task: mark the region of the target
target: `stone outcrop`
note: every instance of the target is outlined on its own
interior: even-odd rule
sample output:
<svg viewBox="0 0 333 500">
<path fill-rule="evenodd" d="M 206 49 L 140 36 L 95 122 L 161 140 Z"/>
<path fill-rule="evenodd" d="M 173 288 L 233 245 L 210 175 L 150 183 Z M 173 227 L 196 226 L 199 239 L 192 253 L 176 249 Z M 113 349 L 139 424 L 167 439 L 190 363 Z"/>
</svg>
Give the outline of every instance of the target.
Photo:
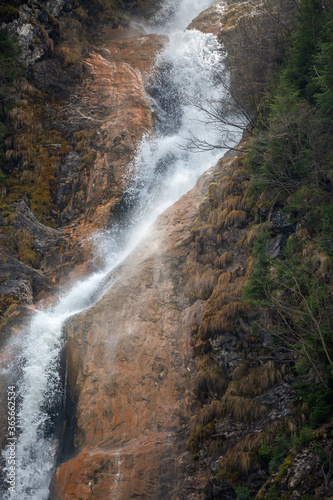
<svg viewBox="0 0 333 500">
<path fill-rule="evenodd" d="M 223 25 L 223 15 L 228 8 L 228 2 L 225 0 L 220 0 L 212 6 L 201 13 L 190 23 L 188 29 L 196 29 L 205 33 L 211 33 L 217 36 L 220 35 Z"/>
<path fill-rule="evenodd" d="M 113 285 L 94 307 L 70 321 L 67 327 L 68 380 L 71 399 L 76 401 L 77 407 L 74 445 L 77 455 L 60 466 L 55 475 L 51 498 L 73 499 L 79 496 L 99 499 L 111 494 L 120 499 L 139 497 L 146 498 L 173 498 L 184 488 L 182 458 L 185 452 L 184 425 L 189 417 L 193 366 L 190 343 L 191 324 L 201 315 L 200 301 L 190 306 L 184 292 L 180 270 L 189 251 L 192 224 L 196 215 L 196 206 L 212 178 L 212 172 L 203 175 L 195 188 L 159 217 L 147 237 L 127 260 L 110 275 L 106 287 Z"/>
<path fill-rule="evenodd" d="M 56 122 L 59 130 L 76 134 L 88 151 L 91 141 L 93 154 L 91 158 L 91 149 L 88 158 L 70 151 L 60 171 L 61 175 L 57 195 L 63 221 L 70 221 L 84 213 L 86 217 L 83 231 L 87 232 L 87 224 L 92 224 L 91 228 L 104 227 L 108 222 L 114 206 L 121 198 L 126 187 L 126 167 L 132 158 L 136 147 L 143 134 L 151 129 L 153 124 L 151 105 L 144 87 L 143 74 L 149 72 L 156 53 L 163 45 L 165 38 L 155 35 L 134 37 L 129 40 L 105 42 L 98 48 L 92 48 L 89 55 L 83 62 L 85 70 L 83 83 L 75 87 L 70 95 L 66 104 L 57 115 Z"/>
</svg>

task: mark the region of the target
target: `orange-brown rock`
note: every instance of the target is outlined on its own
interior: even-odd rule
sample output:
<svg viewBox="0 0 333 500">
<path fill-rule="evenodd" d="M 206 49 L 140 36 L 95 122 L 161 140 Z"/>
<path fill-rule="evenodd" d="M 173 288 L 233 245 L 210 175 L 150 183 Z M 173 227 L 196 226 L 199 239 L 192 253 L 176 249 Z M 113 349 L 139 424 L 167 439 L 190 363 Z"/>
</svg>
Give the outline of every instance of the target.
<svg viewBox="0 0 333 500">
<path fill-rule="evenodd" d="M 70 123 L 77 134 L 86 135 L 93 132 L 95 136 L 93 147 L 96 155 L 83 170 L 79 160 L 75 163 L 74 153 L 68 161 L 70 166 L 64 180 L 64 188 L 59 189 L 59 203 L 63 208 L 61 218 L 70 220 L 82 211 L 85 213 L 84 232 L 104 226 L 108 223 L 113 207 L 122 197 L 126 184 L 126 167 L 132 159 L 137 145 L 143 134 L 151 129 L 153 125 L 151 103 L 144 87 L 144 75 L 150 71 L 157 51 L 161 50 L 166 38 L 158 35 L 132 37 L 118 41 L 101 40 L 99 47 L 94 48 L 84 62 L 86 72 L 84 83 L 76 88 L 63 112 L 63 120 Z M 77 194 L 67 194 L 66 186 L 75 186 L 76 178 L 79 170 L 81 188 Z M 73 169 L 68 176 L 69 169 Z"/>
<path fill-rule="evenodd" d="M 176 498 L 182 488 L 182 465 L 186 458 L 182 425 L 189 419 L 193 368 L 190 341 L 191 324 L 201 316 L 201 302 L 197 301 L 190 307 L 182 287 L 181 267 L 190 250 L 191 228 L 196 215 L 196 207 L 212 178 L 212 173 L 203 175 L 196 187 L 160 216 L 145 239 L 127 259 L 109 275 L 106 293 L 95 306 L 71 320 L 67 327 L 68 379 L 72 397 L 77 401 L 76 426 L 74 443 L 79 454 L 58 467 L 52 486 L 52 499 L 89 498 L 99 500 L 106 498 L 128 499 L 136 497 L 148 499 Z"/>
<path fill-rule="evenodd" d="M 220 34 L 223 24 L 223 13 L 228 9 L 228 5 L 226 0 L 219 0 L 216 4 L 200 13 L 190 24 L 187 29 L 196 29 L 205 33 L 211 33 L 217 36 Z"/>
<path fill-rule="evenodd" d="M 74 221 L 63 230 L 68 242 L 63 251 L 57 274 L 68 279 L 68 272 L 75 267 L 73 278 L 91 271 L 91 256 L 94 251 L 90 238 L 91 233 L 97 229 L 108 226 L 114 208 L 123 196 L 129 178 L 127 169 L 132 159 L 137 146 L 144 133 L 148 132 L 153 127 L 153 118 L 150 100 L 145 90 L 144 81 L 150 71 L 156 55 L 166 41 L 166 37 L 158 35 L 138 36 L 122 40 L 107 40 L 112 35 L 108 32 L 99 39 L 98 46 L 94 47 L 84 62 L 85 76 L 83 83 L 76 87 L 61 111 L 60 124 L 65 122 L 83 140 L 93 132 L 92 149 L 95 153 L 95 158 L 87 160 L 76 152 L 70 152 L 60 172 L 60 186 L 58 190 L 57 199 L 63 221 Z M 87 163 L 82 165 L 82 159 Z"/>
</svg>

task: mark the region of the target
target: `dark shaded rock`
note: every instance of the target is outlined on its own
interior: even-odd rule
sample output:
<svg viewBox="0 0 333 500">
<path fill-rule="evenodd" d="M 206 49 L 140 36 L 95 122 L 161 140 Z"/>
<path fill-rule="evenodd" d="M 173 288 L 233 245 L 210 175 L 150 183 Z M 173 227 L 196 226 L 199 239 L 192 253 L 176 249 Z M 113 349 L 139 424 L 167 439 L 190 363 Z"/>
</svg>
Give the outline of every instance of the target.
<svg viewBox="0 0 333 500">
<path fill-rule="evenodd" d="M 16 219 L 12 226 L 18 229 L 24 229 L 30 233 L 31 235 L 35 237 L 34 248 L 39 252 L 43 253 L 56 243 L 55 241 L 63 237 L 62 232 L 58 230 L 48 227 L 38 221 L 36 217 L 23 200 L 19 203 L 14 204 L 16 211 Z"/>
<path fill-rule="evenodd" d="M 232 372 L 236 366 L 238 366 L 242 359 L 241 354 L 237 352 L 236 347 L 240 339 L 238 336 L 232 333 L 228 334 L 227 333 L 222 336 L 211 340 L 212 349 L 215 357 L 223 370 L 228 376 L 231 376 Z"/>
<path fill-rule="evenodd" d="M 245 483 L 246 486 L 250 488 L 251 492 L 256 493 L 261 487 L 268 477 L 269 476 L 268 471 L 264 470 L 260 470 L 256 471 L 248 476 L 247 480 Z"/>
<path fill-rule="evenodd" d="M 65 160 L 61 166 L 60 167 L 60 177 L 67 177 L 75 172 L 76 170 L 79 166 L 81 162 L 81 159 L 78 153 L 72 151 L 66 156 Z"/>
<path fill-rule="evenodd" d="M 283 236 L 280 232 L 276 237 L 270 239 L 265 249 L 266 252 L 270 257 L 275 258 L 278 256 L 281 251 L 281 245 L 283 240 Z"/>
<path fill-rule="evenodd" d="M 295 230 L 295 225 L 292 224 L 288 221 L 286 216 L 279 211 L 276 211 L 271 214 L 269 221 L 269 227 L 273 233 L 277 233 L 292 234 Z"/>
<path fill-rule="evenodd" d="M 53 93 L 57 96 L 63 98 L 70 93 L 71 86 L 73 82 L 73 77 L 64 70 L 59 60 L 53 58 L 39 61 L 34 65 L 32 76 L 34 85 L 41 91 L 45 91 L 49 93 Z"/>
<path fill-rule="evenodd" d="M 31 304 L 33 301 L 33 297 L 32 288 L 30 280 L 24 278 L 20 280 L 8 280 L 0 284 L 0 295 L 9 295 L 19 301 L 23 304 Z"/>
<path fill-rule="evenodd" d="M 215 499 L 224 500 L 236 500 L 237 496 L 233 488 L 227 483 L 224 480 L 220 479 L 215 479 L 210 486 L 210 494 L 209 492 L 206 498 L 211 500 Z"/>
<path fill-rule="evenodd" d="M 9 282 L 16 282 L 15 286 L 17 290 L 21 287 L 21 289 L 25 289 L 27 281 L 31 283 L 31 288 L 34 295 L 36 295 L 42 291 L 50 288 L 49 280 L 46 277 L 41 271 L 34 269 L 24 264 L 11 256 L 7 256 L 0 264 L 0 275 L 3 280 L 3 285 L 5 285 Z M 9 287 L 13 286 L 13 283 L 8 285 Z M 24 283 L 21 285 L 18 283 Z"/>
<path fill-rule="evenodd" d="M 47 11 L 53 16 L 57 16 L 61 11 L 64 7 L 66 3 L 71 3 L 64 0 L 48 0 L 45 5 Z"/>
</svg>

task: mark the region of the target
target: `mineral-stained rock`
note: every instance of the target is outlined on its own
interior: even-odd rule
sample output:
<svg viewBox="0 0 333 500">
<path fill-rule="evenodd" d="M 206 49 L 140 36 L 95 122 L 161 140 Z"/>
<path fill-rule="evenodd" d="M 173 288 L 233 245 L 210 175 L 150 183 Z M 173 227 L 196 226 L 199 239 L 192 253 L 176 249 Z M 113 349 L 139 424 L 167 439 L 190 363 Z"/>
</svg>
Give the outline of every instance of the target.
<svg viewBox="0 0 333 500">
<path fill-rule="evenodd" d="M 123 195 L 128 180 L 126 167 L 132 159 L 136 148 L 144 133 L 152 129 L 153 123 L 152 107 L 144 86 L 144 81 L 151 68 L 157 51 L 161 49 L 166 40 L 164 36 L 157 35 L 139 36 L 124 40 L 106 40 L 105 35 L 98 42 L 98 46 L 91 48 L 90 53 L 84 61 L 83 80 L 68 88 L 69 93 L 65 102 L 57 107 L 56 111 L 52 110 L 47 120 L 48 127 L 55 126 L 63 134 L 76 134 L 83 137 L 80 144 L 84 144 L 85 137 L 93 132 L 95 138 L 86 146 L 86 152 L 70 152 L 61 166 L 57 200 L 63 222 L 68 223 L 84 213 L 83 230 L 86 234 L 97 227 L 102 227 L 108 223 L 113 209 Z M 59 68 L 55 60 L 41 61 L 35 68 L 35 79 L 40 87 L 62 91 L 62 88 L 67 86 L 66 75 L 61 75 L 58 79 Z M 50 66 L 50 71 L 45 75 L 45 67 Z"/>
<path fill-rule="evenodd" d="M 76 425 L 74 444 L 78 454 L 59 467 L 54 478 L 51 498 L 56 499 L 84 498 L 101 499 L 110 495 L 120 499 L 139 497 L 147 499 L 175 498 L 182 487 L 185 445 L 182 427 L 189 417 L 191 379 L 193 370 L 191 358 L 190 333 L 194 319 L 199 317 L 199 300 L 190 307 L 183 292 L 179 270 L 190 248 L 191 234 L 190 230 L 196 214 L 196 206 L 213 175 L 206 173 L 195 189 L 160 216 L 146 239 L 126 261 L 109 276 L 109 289 L 95 306 L 71 320 L 67 326 L 68 381 L 72 399 L 77 401 Z"/>
</svg>

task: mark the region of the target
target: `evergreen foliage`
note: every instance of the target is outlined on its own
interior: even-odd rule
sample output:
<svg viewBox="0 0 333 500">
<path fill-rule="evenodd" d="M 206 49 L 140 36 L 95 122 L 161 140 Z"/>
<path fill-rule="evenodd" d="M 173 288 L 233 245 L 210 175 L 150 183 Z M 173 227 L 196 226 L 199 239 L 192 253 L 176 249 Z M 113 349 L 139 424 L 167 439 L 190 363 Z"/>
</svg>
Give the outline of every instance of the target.
<svg viewBox="0 0 333 500">
<path fill-rule="evenodd" d="M 333 404 L 333 312 L 332 304 L 333 210 L 332 198 L 333 186 L 332 131 L 333 93 L 333 2 L 329 0 L 299 0 L 299 20 L 280 70 L 268 87 L 259 107 L 256 125 L 246 159 L 251 175 L 249 191 L 253 209 L 260 221 L 257 238 L 252 251 L 255 263 L 244 292 L 244 299 L 251 306 L 256 327 L 270 335 L 281 358 L 292 353 L 296 363 L 297 382 L 294 386 L 301 398 L 306 419 L 305 426 L 292 438 L 286 434 L 277 434 L 272 444 L 263 444 L 258 451 L 261 465 L 279 476 L 292 459 L 288 454 L 312 444 L 313 430 L 329 422 L 332 416 Z M 279 255 L 272 257 L 267 253 L 269 240 L 277 235 L 270 228 L 270 215 L 278 210 L 292 229 L 284 234 Z M 273 492 L 268 489 L 263 498 L 280 498 L 278 481 Z"/>
<path fill-rule="evenodd" d="M 331 59 L 333 47 L 330 29 L 332 21 L 332 4 L 319 0 L 303 0 L 300 4 L 300 24 L 295 33 L 289 56 L 277 84 L 273 86 L 263 105 L 263 119 L 259 124 L 256 137 L 252 141 L 248 161 L 252 175 L 250 192 L 255 203 L 266 198 L 266 207 L 277 205 L 296 223 L 306 229 L 306 235 L 289 237 L 286 249 L 277 259 L 270 259 L 265 253 L 263 237 L 258 238 L 254 251 L 256 264 L 245 291 L 247 297 L 269 310 L 272 333 L 281 343 L 305 356 L 326 386 L 333 374 L 333 346 L 332 315 L 328 313 L 332 298 L 330 285 L 332 245 L 332 203 L 333 179 L 331 143 L 332 139 L 332 127 L 327 125 L 327 118 L 331 111 L 332 88 L 328 86 L 333 65 Z"/>
</svg>

